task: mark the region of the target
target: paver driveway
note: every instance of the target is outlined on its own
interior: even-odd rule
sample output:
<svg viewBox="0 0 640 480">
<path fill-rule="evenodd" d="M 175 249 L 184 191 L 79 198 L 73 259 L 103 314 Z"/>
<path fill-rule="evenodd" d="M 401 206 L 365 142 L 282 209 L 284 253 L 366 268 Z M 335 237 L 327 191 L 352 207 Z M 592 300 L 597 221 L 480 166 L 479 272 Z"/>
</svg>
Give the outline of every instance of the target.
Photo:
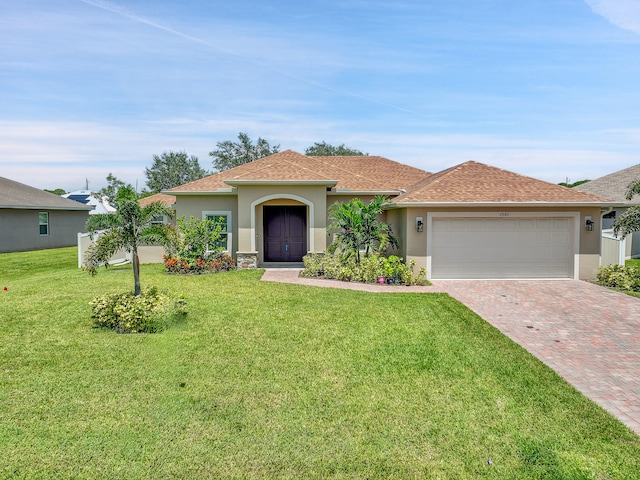
<svg viewBox="0 0 640 480">
<path fill-rule="evenodd" d="M 435 281 L 431 287 L 392 287 L 300 278 L 297 270 L 269 270 L 263 275 L 265 280 L 382 292 L 404 291 L 429 292 L 445 292 L 463 303 L 554 370 L 582 393 L 618 418 L 636 433 L 640 434 L 640 298 L 631 297 L 587 282 L 570 280 L 544 281 Z"/>
</svg>

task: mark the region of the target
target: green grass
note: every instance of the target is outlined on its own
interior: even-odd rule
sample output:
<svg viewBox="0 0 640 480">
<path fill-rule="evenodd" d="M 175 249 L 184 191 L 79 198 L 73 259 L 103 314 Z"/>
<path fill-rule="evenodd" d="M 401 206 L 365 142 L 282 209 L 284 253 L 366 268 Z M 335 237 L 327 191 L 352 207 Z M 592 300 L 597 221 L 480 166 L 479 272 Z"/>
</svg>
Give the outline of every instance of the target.
<svg viewBox="0 0 640 480">
<path fill-rule="evenodd" d="M 188 277 L 165 275 L 160 265 L 142 266 L 142 284 L 162 286 L 188 297 L 188 320 L 160 334 L 125 335 L 91 328 L 89 300 L 100 293 L 132 290 L 133 278 L 129 266 L 102 271 L 94 279 L 76 268 L 76 249 L 0 255 L 0 298 L 0 478 L 286 478 L 625 479 L 638 478 L 640 470 L 640 439 L 600 408 L 580 395 L 557 375 L 459 303 L 444 294 L 380 294 L 260 282 L 260 270 Z"/>
<path fill-rule="evenodd" d="M 628 259 L 625 261 L 625 265 L 631 267 L 629 266 L 633 266 L 639 268 L 640 268 L 640 258 L 636 258 L 632 259 Z"/>
</svg>

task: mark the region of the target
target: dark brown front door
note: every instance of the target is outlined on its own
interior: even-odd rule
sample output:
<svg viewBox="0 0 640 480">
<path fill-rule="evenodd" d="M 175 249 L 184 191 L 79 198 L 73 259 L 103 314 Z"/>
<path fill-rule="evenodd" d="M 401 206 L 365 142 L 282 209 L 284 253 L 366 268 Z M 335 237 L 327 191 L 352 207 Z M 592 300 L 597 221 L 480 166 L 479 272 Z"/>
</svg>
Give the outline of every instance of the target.
<svg viewBox="0 0 640 480">
<path fill-rule="evenodd" d="M 264 228 L 264 262 L 301 262 L 307 250 L 306 206 L 263 206 Z"/>
</svg>

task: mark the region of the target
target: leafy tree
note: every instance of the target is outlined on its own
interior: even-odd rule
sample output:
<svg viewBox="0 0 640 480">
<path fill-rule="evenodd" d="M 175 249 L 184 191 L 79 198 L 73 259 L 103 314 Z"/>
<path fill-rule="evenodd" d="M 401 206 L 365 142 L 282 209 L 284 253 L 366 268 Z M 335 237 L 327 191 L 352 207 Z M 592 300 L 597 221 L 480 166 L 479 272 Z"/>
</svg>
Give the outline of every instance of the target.
<svg viewBox="0 0 640 480">
<path fill-rule="evenodd" d="M 358 149 L 354 149 L 343 144 L 336 146 L 329 144 L 324 141 L 319 143 L 317 142 L 313 145 L 305 149 L 305 154 L 311 156 L 366 156 L 370 154 L 364 153 Z"/>
<path fill-rule="evenodd" d="M 86 270 L 92 275 L 97 274 L 97 267 L 101 265 L 107 266 L 109 260 L 116 251 L 123 249 L 132 254 L 132 262 L 134 277 L 134 296 L 141 295 L 138 247 L 145 244 L 166 243 L 170 226 L 151 223 L 158 216 L 173 216 L 173 210 L 168 206 L 160 202 L 154 202 L 145 207 L 141 207 L 138 202 L 138 197 L 134 189 L 130 186 L 124 186 L 119 188 L 114 198 L 117 212 L 110 214 L 98 214 L 89 216 L 86 226 L 89 233 L 93 235 L 99 230 L 105 230 L 85 253 Z"/>
<path fill-rule="evenodd" d="M 44 189 L 45 192 L 51 193 L 58 196 L 63 195 L 67 193 L 66 190 L 59 188 L 57 188 L 52 190 L 48 189 Z"/>
<path fill-rule="evenodd" d="M 268 141 L 259 137 L 254 146 L 248 134 L 240 132 L 238 136 L 239 142 L 225 141 L 217 143 L 217 149 L 210 152 L 209 155 L 213 157 L 213 164 L 216 170 L 220 172 L 245 164 L 275 153 L 279 152 L 280 144 L 271 147 Z"/>
<path fill-rule="evenodd" d="M 114 199 L 116 195 L 120 188 L 127 187 L 133 189 L 132 187 L 116 177 L 110 172 L 106 178 L 108 183 L 109 184 L 93 194 L 99 198 L 106 197 L 111 205 L 115 205 Z"/>
<path fill-rule="evenodd" d="M 633 232 L 640 231 L 640 206 L 632 206 L 620 215 L 614 224 L 614 235 L 624 238 Z M 640 194 L 640 179 L 636 179 L 628 185 L 626 196 L 626 200 L 630 200 L 636 195 Z"/>
<path fill-rule="evenodd" d="M 201 167 L 196 156 L 188 156 L 186 152 L 174 152 L 171 151 L 162 153 L 160 156 L 153 154 L 153 165 L 149 168 L 145 168 L 145 175 L 147 178 L 147 186 L 152 193 L 157 193 L 163 190 L 175 187 L 205 177 L 209 173 Z"/>
<path fill-rule="evenodd" d="M 356 257 L 356 263 L 360 264 L 360 254 L 362 250 L 367 256 L 372 249 L 385 250 L 388 245 L 397 246 L 397 241 L 393 234 L 389 225 L 383 222 L 378 218 L 389 204 L 389 197 L 379 195 L 370 201 L 368 205 L 358 198 L 354 198 L 347 202 L 336 202 L 330 207 L 329 218 L 332 222 L 328 228 L 337 230 L 335 242 L 329 247 L 331 252 L 339 250 L 344 258 Z"/>
<path fill-rule="evenodd" d="M 590 181 L 589 179 L 586 179 L 578 181 L 572 183 L 568 183 L 568 179 L 567 178 L 567 182 L 561 182 L 557 185 L 568 187 L 569 188 L 573 188 L 577 186 L 581 185 Z"/>
</svg>

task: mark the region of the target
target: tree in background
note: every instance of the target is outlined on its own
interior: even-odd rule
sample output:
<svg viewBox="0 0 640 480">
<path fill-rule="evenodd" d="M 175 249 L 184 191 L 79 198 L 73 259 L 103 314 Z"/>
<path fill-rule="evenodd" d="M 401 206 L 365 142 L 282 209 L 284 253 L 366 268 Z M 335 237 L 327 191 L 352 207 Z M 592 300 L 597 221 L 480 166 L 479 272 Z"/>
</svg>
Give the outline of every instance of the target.
<svg viewBox="0 0 640 480">
<path fill-rule="evenodd" d="M 50 189 L 44 189 L 45 192 L 51 193 L 58 196 L 63 195 L 67 193 L 66 190 L 65 190 L 61 188 L 57 188 L 52 190 Z"/>
<path fill-rule="evenodd" d="M 97 268 L 101 265 L 108 265 L 108 261 L 118 250 L 122 249 L 131 253 L 134 278 L 134 296 L 141 295 L 138 247 L 142 245 L 158 243 L 166 244 L 170 226 L 152 223 L 154 219 L 160 216 L 173 217 L 173 212 L 172 208 L 160 202 L 154 202 L 142 208 L 138 202 L 138 195 L 130 185 L 120 187 L 114 197 L 117 212 L 110 214 L 102 214 L 90 215 L 86 225 L 87 231 L 93 236 L 98 230 L 104 230 L 87 251 L 85 255 L 86 270 L 92 275 L 97 274 Z"/>
<path fill-rule="evenodd" d="M 317 142 L 313 145 L 305 149 L 305 155 L 314 156 L 368 156 L 368 153 L 363 153 L 362 151 L 348 147 L 344 143 L 338 146 L 334 146 L 323 141 L 321 143 Z"/>
<path fill-rule="evenodd" d="M 147 178 L 147 187 L 151 193 L 158 193 L 163 190 L 172 188 L 205 177 L 210 173 L 201 167 L 196 156 L 188 156 L 186 152 L 174 152 L 170 151 L 162 153 L 160 156 L 153 154 L 153 165 L 149 168 L 145 168 L 145 175 Z"/>
<path fill-rule="evenodd" d="M 586 179 L 578 181 L 571 183 L 567 183 L 569 182 L 568 178 L 566 182 L 561 182 L 557 185 L 564 186 L 569 188 L 573 188 L 575 187 L 589 182 L 591 180 Z"/>
<path fill-rule="evenodd" d="M 225 141 L 217 143 L 217 149 L 210 152 L 209 155 L 213 157 L 213 164 L 215 169 L 219 172 L 233 168 L 279 152 L 280 144 L 271 147 L 268 141 L 259 137 L 254 146 L 247 133 L 240 132 L 238 136 L 239 142 Z"/>
<path fill-rule="evenodd" d="M 133 189 L 132 187 L 116 177 L 110 172 L 106 178 L 108 185 L 93 194 L 95 196 L 101 199 L 106 197 L 108 202 L 113 206 L 115 206 L 114 200 L 117 193 L 121 188 L 126 187 Z"/>
<path fill-rule="evenodd" d="M 632 206 L 623 212 L 619 217 L 614 224 L 614 235 L 618 236 L 619 235 L 623 238 L 632 233 L 640 230 L 640 206 Z M 626 196 L 626 200 L 630 200 L 636 195 L 640 195 L 640 179 L 636 179 L 628 185 Z"/>
</svg>

